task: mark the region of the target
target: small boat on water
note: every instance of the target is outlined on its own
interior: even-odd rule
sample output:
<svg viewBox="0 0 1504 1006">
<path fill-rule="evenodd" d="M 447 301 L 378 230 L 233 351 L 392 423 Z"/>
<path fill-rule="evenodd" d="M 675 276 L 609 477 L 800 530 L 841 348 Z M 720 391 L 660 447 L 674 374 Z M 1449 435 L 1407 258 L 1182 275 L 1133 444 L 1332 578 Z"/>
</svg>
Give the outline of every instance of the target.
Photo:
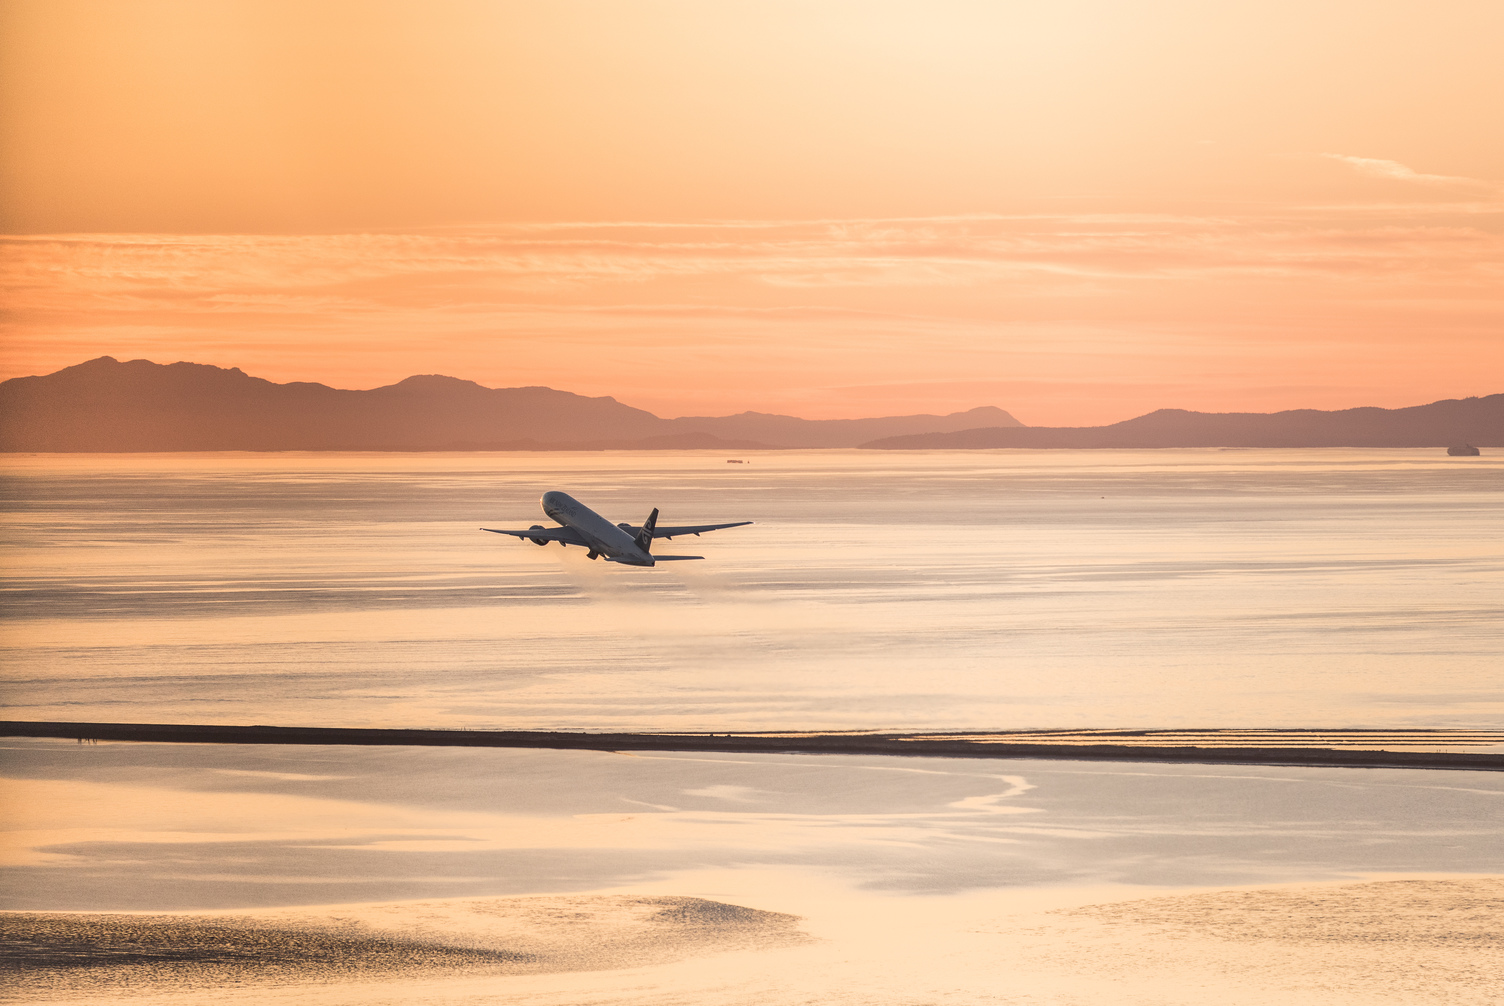
<svg viewBox="0 0 1504 1006">
<path fill-rule="evenodd" d="M 1447 448 L 1447 454 L 1450 456 L 1480 456 L 1480 450 L 1476 447 L 1469 445 L 1460 445 L 1458 446 L 1452 446 Z"/>
</svg>

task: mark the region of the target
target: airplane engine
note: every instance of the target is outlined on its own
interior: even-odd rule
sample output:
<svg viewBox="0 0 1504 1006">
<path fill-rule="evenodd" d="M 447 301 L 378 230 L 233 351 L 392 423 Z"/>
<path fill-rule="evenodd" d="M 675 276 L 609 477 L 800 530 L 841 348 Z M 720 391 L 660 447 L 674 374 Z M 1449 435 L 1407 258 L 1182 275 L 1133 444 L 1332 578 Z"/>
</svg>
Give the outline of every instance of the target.
<svg viewBox="0 0 1504 1006">
<path fill-rule="evenodd" d="M 544 546 L 548 543 L 548 539 L 534 538 L 530 539 L 535 545 Z M 540 525 L 532 525 L 528 530 L 536 530 L 540 531 L 545 529 Z"/>
</svg>

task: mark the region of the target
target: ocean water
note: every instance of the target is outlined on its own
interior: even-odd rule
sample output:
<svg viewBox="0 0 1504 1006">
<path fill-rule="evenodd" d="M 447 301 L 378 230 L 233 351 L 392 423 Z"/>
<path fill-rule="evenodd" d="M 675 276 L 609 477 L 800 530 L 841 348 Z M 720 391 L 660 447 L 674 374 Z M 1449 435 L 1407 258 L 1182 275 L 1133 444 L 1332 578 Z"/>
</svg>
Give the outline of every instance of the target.
<svg viewBox="0 0 1504 1006">
<path fill-rule="evenodd" d="M 14 719 L 572 729 L 1003 729 L 1015 727 L 1482 727 L 1504 726 L 1501 463 L 1419 451 L 772 452 L 729 466 L 723 454 L 35 456 L 5 459 L 4 716 Z M 1199 1006 L 1490 1004 L 1497 997 L 1504 779 L 1499 773 L 826 756 L 131 744 L 12 740 L 0 745 L 0 918 L 24 966 L 0 965 L 12 1000 L 33 1003 L 526 1005 Z M 477 531 L 542 522 L 536 498 L 557 487 L 623 522 L 661 507 L 665 524 L 752 520 L 756 524 L 658 546 L 707 560 L 636 570 Z"/>
<path fill-rule="evenodd" d="M 600 729 L 1504 726 L 1504 589 L 1504 465 L 1496 458 L 1452 458 L 1430 450 L 765 452 L 732 466 L 722 454 L 684 453 L 14 456 L 5 459 L 4 701 L 9 718 L 356 726 Z M 476 530 L 544 523 L 536 499 L 550 488 L 565 489 L 614 520 L 638 522 L 656 505 L 666 524 L 753 520 L 755 525 L 657 544 L 657 551 L 707 557 L 648 570 L 588 561 L 580 548 L 540 547 Z"/>
</svg>

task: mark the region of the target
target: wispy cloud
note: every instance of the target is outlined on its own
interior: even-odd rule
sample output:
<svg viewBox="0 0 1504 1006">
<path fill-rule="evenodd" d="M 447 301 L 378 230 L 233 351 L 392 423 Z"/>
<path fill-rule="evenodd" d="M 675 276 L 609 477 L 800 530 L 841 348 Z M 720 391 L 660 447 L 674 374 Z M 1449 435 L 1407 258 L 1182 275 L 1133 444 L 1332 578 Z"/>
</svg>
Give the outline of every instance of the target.
<svg viewBox="0 0 1504 1006">
<path fill-rule="evenodd" d="M 1165 404 L 1247 408 L 1392 403 L 1498 390 L 1435 380 L 1438 390 L 1356 400 L 1266 392 L 1302 372 L 1323 390 L 1340 370 L 1356 390 L 1413 384 L 1424 372 L 1482 374 L 1498 356 L 1504 282 L 1504 236 L 1449 202 L 1443 207 L 1309 208 L 1242 214 L 1071 213 L 757 222 L 563 223 L 425 232 L 283 236 L 77 235 L 0 239 L 9 320 L 1 376 L 42 373 L 101 354 L 234 365 L 275 380 L 315 380 L 343 387 L 374 387 L 416 373 L 445 372 L 493 386 L 540 384 L 617 397 L 665 415 L 755 409 L 825 416 L 961 409 L 995 403 L 1031 423 L 1110 421 Z"/>
<path fill-rule="evenodd" d="M 10 238 L 0 243 L 6 285 L 17 308 L 76 305 L 78 298 L 103 298 L 118 308 L 161 306 L 237 311 L 331 311 L 401 305 L 454 308 L 522 303 L 580 309 L 644 300 L 695 307 L 744 303 L 761 307 L 858 306 L 835 292 L 833 301 L 800 293 L 772 305 L 756 289 L 1009 287 L 1018 297 L 1080 292 L 1080 283 L 1201 278 L 1235 274 L 1392 272 L 1426 245 L 1426 269 L 1462 273 L 1500 259 L 1499 241 L 1485 230 L 1415 220 L 1366 225 L 1336 219 L 1094 216 L 785 222 L 775 229 L 707 231 L 688 241 L 678 223 L 603 228 L 596 224 L 554 225 L 546 237 L 533 228 L 480 233 L 305 236 L 78 236 Z M 684 296 L 683 284 L 698 284 L 695 296 Z"/>
<path fill-rule="evenodd" d="M 1487 189 L 1498 189 L 1499 185 L 1481 180 L 1465 177 L 1420 173 L 1397 161 L 1330 153 L 1324 153 L 1319 156 L 1345 164 L 1361 174 L 1375 178 L 1428 185 L 1463 186 Z"/>
</svg>

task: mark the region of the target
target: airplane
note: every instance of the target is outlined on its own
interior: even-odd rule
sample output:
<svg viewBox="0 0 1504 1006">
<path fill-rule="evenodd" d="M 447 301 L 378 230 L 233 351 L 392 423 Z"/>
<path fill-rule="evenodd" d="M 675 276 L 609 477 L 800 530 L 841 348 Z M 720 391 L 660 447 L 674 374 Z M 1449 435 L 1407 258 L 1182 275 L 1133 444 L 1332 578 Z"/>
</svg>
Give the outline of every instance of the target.
<svg viewBox="0 0 1504 1006">
<path fill-rule="evenodd" d="M 652 567 L 658 562 L 703 559 L 704 556 L 653 555 L 650 550 L 652 541 L 657 538 L 667 538 L 751 524 L 751 521 L 692 526 L 657 527 L 658 509 L 654 508 L 640 528 L 625 523 L 612 525 L 607 519 L 565 493 L 549 490 L 540 500 L 543 512 L 561 526 L 554 529 L 533 524 L 528 530 L 480 529 L 486 531 L 526 539 L 541 547 L 554 540 L 565 546 L 572 544 L 588 548 L 588 559 L 605 557 L 607 561 L 636 566 Z"/>
</svg>

